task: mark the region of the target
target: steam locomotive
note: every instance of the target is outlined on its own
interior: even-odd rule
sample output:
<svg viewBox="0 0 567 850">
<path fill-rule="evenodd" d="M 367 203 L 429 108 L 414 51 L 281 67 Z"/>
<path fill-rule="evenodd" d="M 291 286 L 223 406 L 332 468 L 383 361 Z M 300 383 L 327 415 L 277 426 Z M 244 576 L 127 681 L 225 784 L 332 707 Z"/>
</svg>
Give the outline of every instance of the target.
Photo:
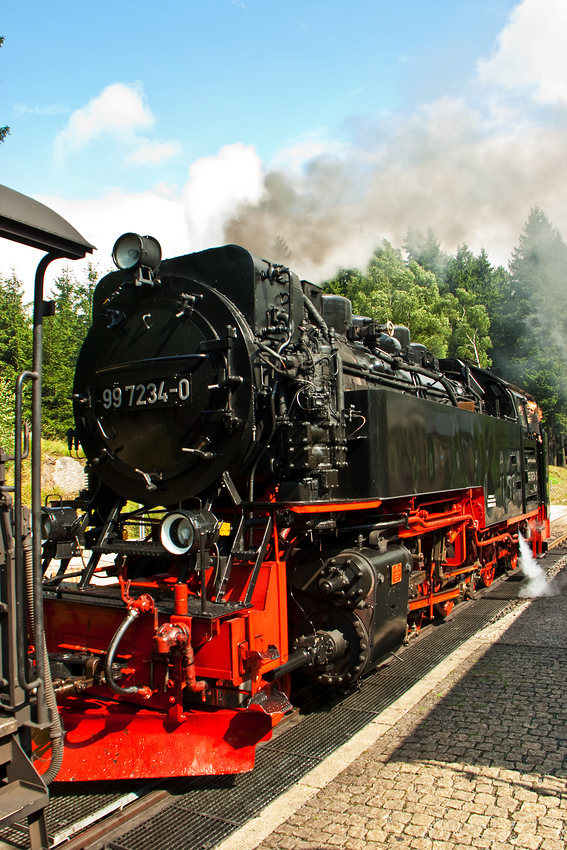
<svg viewBox="0 0 567 850">
<path fill-rule="evenodd" d="M 347 687 L 383 661 L 430 619 L 447 616 L 456 601 L 473 595 L 478 584 L 489 586 L 497 572 L 516 567 L 519 532 L 541 553 L 549 532 L 545 443 L 532 402 L 501 377 L 457 359 L 438 360 L 411 339 L 409 329 L 352 315 L 352 302 L 299 279 L 292 271 L 233 244 L 163 261 L 157 240 L 128 232 L 115 243 L 113 257 L 118 269 L 100 280 L 94 296 L 93 322 L 78 359 L 73 394 L 77 434 L 88 460 L 86 489 L 74 500 L 51 499 L 42 510 L 44 620 L 52 688 L 63 723 L 64 745 L 55 756 L 38 744 L 36 756 L 40 771 L 52 756 L 60 761 L 59 781 L 231 773 L 252 769 L 255 747 L 290 710 L 290 675 L 297 670 L 317 682 Z"/>
</svg>

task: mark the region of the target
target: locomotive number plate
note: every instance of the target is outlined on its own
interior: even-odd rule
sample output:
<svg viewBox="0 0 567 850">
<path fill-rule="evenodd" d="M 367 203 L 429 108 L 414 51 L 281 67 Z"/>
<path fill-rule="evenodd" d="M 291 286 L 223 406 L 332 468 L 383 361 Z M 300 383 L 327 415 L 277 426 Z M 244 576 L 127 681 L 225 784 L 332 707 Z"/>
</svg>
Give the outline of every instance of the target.
<svg viewBox="0 0 567 850">
<path fill-rule="evenodd" d="M 159 380 L 142 383 L 118 384 L 103 388 L 101 397 L 104 410 L 133 409 L 146 406 L 155 407 L 168 405 L 170 406 L 189 401 L 191 393 L 189 378 L 176 376 L 165 380 Z"/>
</svg>

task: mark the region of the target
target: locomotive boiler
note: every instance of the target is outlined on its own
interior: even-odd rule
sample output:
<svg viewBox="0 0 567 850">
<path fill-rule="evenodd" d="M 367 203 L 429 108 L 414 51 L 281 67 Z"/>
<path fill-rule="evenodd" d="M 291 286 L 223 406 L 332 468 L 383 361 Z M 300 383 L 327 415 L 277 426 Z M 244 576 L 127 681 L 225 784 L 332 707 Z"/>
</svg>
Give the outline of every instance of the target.
<svg viewBox="0 0 567 850">
<path fill-rule="evenodd" d="M 162 261 L 157 240 L 127 233 L 117 241 L 113 254 L 118 270 L 101 279 L 94 294 L 93 322 L 78 359 L 73 394 L 77 434 L 88 460 L 86 488 L 75 501 L 50 500 L 43 510 L 44 617 L 53 690 L 65 728 L 59 780 L 229 773 L 251 769 L 255 747 L 290 710 L 290 674 L 296 670 L 321 683 L 348 687 L 418 631 L 423 621 L 447 615 L 456 601 L 491 583 L 497 571 L 516 567 L 519 532 L 541 553 L 548 532 L 545 442 L 523 394 L 498 376 L 456 359 L 437 360 L 402 327 L 353 316 L 351 302 L 298 278 L 292 271 L 231 245 Z M 39 748 L 38 763 L 50 756 Z"/>
</svg>

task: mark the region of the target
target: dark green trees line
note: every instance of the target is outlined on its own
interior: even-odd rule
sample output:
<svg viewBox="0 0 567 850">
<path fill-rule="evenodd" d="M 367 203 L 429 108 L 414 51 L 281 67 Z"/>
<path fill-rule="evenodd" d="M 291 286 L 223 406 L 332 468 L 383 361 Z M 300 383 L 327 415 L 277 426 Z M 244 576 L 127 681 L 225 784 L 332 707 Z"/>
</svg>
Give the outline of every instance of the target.
<svg viewBox="0 0 567 850">
<path fill-rule="evenodd" d="M 464 244 L 452 256 L 443 252 L 434 233 L 409 227 L 402 251 L 385 240 L 375 250 L 365 270 L 343 269 L 325 285 L 327 290 L 350 297 L 356 313 L 384 322 L 410 326 L 413 341 L 421 342 L 438 357 L 460 357 L 481 366 L 500 370 L 501 375 L 534 396 L 542 409 L 551 445 L 551 461 L 563 463 L 563 448 L 567 431 L 567 309 L 565 294 L 567 271 L 567 245 L 540 208 L 532 209 L 508 267 L 493 267 L 483 249 L 477 256 Z M 68 270 L 57 279 L 51 296 L 57 305 L 55 315 L 44 320 L 43 406 L 45 435 L 61 438 L 73 424 L 71 397 L 75 360 L 90 323 L 92 298 L 98 272 L 89 264 L 81 280 Z M 29 306 L 24 304 L 22 284 L 14 276 L 0 280 L 0 440 L 7 448 L 12 444 L 13 394 L 14 380 L 20 371 L 31 366 L 31 326 Z"/>
</svg>

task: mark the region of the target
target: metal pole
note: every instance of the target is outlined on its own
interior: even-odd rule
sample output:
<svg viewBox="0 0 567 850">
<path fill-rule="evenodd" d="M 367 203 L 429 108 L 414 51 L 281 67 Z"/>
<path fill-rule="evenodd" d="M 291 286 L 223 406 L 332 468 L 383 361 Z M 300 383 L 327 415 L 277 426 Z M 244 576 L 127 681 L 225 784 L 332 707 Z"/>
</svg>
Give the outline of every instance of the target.
<svg viewBox="0 0 567 850">
<path fill-rule="evenodd" d="M 45 699 L 45 662 L 43 648 L 44 623 L 41 558 L 41 417 L 43 326 L 44 305 L 43 296 L 44 276 L 48 265 L 54 260 L 60 258 L 60 253 L 50 252 L 43 257 L 38 266 L 35 278 L 33 328 L 33 371 L 36 376 L 32 386 L 32 446 L 31 469 L 32 497 L 31 501 L 32 515 L 33 604 L 34 608 L 36 663 L 36 677 L 42 681 L 38 689 L 38 723 L 44 723 L 50 720 L 49 713 Z"/>
</svg>

